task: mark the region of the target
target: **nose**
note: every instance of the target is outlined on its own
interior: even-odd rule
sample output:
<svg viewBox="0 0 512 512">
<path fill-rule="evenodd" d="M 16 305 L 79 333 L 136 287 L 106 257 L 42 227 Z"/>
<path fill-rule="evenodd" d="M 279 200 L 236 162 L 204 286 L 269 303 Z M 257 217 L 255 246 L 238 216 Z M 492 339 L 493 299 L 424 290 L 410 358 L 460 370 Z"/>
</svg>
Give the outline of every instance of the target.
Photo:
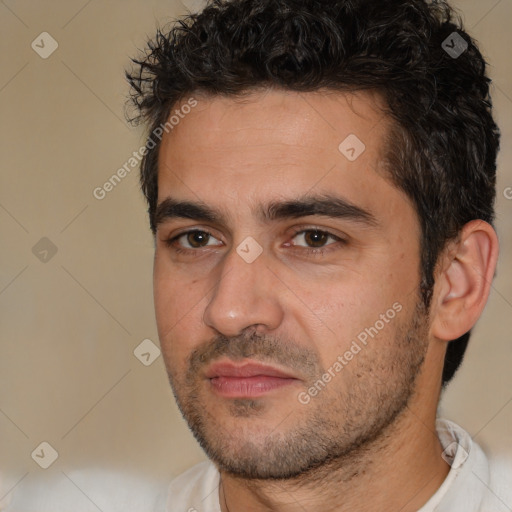
<svg viewBox="0 0 512 512">
<path fill-rule="evenodd" d="M 209 326 L 225 336 L 236 336 L 249 327 L 264 331 L 276 329 L 283 320 L 283 310 L 279 298 L 279 291 L 283 286 L 277 277 L 265 264 L 265 253 L 261 254 L 252 264 L 247 262 L 233 249 L 225 257 L 220 268 L 219 275 L 214 277 L 217 281 L 214 287 L 213 294 L 204 312 L 204 322 Z"/>
</svg>

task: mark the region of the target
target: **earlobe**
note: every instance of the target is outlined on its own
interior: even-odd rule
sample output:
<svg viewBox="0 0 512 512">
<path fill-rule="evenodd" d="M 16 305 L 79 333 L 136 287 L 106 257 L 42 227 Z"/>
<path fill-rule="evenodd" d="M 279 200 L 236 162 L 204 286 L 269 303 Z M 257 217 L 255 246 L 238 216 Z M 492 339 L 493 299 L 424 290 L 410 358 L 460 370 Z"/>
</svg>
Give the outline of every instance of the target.
<svg viewBox="0 0 512 512">
<path fill-rule="evenodd" d="M 496 266 L 499 249 L 498 239 L 496 233 L 490 224 L 481 220 L 474 220 L 465 225 L 457 242 L 451 244 L 445 253 L 445 263 L 436 280 L 437 296 L 435 313 L 432 322 L 432 333 L 435 337 L 447 341 L 457 339 L 472 328 L 482 313 L 488 298 Z"/>
</svg>

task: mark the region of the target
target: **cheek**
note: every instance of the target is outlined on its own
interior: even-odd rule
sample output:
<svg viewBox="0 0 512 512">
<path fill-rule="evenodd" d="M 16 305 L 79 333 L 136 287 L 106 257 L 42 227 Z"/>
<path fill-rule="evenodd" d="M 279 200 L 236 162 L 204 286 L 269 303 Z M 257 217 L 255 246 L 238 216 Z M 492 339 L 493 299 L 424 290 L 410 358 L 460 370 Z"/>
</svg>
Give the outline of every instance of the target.
<svg viewBox="0 0 512 512">
<path fill-rule="evenodd" d="M 164 352 L 175 354 L 177 348 L 181 346 L 179 341 L 182 337 L 181 326 L 187 322 L 187 306 L 188 302 L 186 296 L 180 293 L 182 286 L 179 279 L 174 273 L 174 276 L 158 256 L 155 258 L 153 288 L 156 320 L 160 342 Z M 172 345 L 172 351 L 169 349 Z"/>
<path fill-rule="evenodd" d="M 196 285 L 197 280 L 191 280 L 190 276 L 175 266 L 172 266 L 167 260 L 165 253 L 157 251 L 155 258 L 153 276 L 153 289 L 156 315 L 159 325 L 166 326 L 175 324 L 192 310 L 194 306 L 201 298 L 200 291 Z"/>
<path fill-rule="evenodd" d="M 392 263 L 388 257 L 378 265 L 376 261 L 363 271 L 348 273 L 339 276 L 339 280 L 331 279 L 318 288 L 318 293 L 310 292 L 315 289 L 312 282 L 309 286 L 302 284 L 302 302 L 308 306 L 307 310 L 302 309 L 302 314 L 295 314 L 295 320 L 309 336 L 319 353 L 323 365 L 329 367 L 341 355 L 352 348 L 354 341 L 363 347 L 365 343 L 374 345 L 374 350 L 387 350 L 394 337 L 398 326 L 403 318 L 405 309 L 414 297 L 410 292 L 419 285 L 419 275 L 404 266 L 390 272 Z"/>
<path fill-rule="evenodd" d="M 177 294 L 176 287 L 178 284 L 172 277 L 162 260 L 157 253 L 154 264 L 153 277 L 153 290 L 155 310 L 157 324 L 161 341 L 163 341 L 162 335 L 174 324 L 177 313 L 175 298 Z"/>
<path fill-rule="evenodd" d="M 201 285 L 198 279 L 184 279 L 182 274 L 166 264 L 165 259 L 155 256 L 153 287 L 156 321 L 161 348 L 168 367 L 182 364 L 193 349 L 196 343 L 204 338 L 204 333 L 201 333 L 202 317 L 205 304 L 207 287 Z"/>
</svg>

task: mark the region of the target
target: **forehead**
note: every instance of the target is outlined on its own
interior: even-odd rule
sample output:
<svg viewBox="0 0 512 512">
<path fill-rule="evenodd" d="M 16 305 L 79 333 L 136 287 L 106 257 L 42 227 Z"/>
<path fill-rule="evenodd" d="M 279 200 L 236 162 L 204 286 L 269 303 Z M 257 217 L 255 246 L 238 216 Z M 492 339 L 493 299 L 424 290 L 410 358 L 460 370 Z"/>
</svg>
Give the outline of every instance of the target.
<svg viewBox="0 0 512 512">
<path fill-rule="evenodd" d="M 389 120 L 383 113 L 383 102 L 377 94 L 364 92 L 348 93 L 325 91 L 302 93 L 278 90 L 253 91 L 244 97 L 194 96 L 198 104 L 192 109 L 188 109 L 171 131 L 163 137 L 159 155 L 158 202 L 171 195 L 180 199 L 197 200 L 223 208 L 228 199 L 255 204 L 269 198 L 292 199 L 312 191 L 319 194 L 335 192 L 362 206 L 371 198 L 393 191 L 407 201 L 381 171 Z M 178 104 L 172 112 L 181 108 Z"/>
<path fill-rule="evenodd" d="M 172 117 L 177 123 L 170 132 L 164 136 L 161 151 L 168 145 L 175 146 L 193 141 L 196 147 L 216 152 L 235 148 L 245 149 L 264 146 L 270 151 L 276 145 L 303 146 L 311 151 L 323 150 L 339 157 L 339 143 L 352 134 L 358 136 L 371 153 L 379 144 L 379 137 L 388 127 L 389 121 L 384 114 L 384 102 L 376 92 L 339 92 L 326 90 L 303 93 L 286 90 L 267 90 L 248 92 L 242 96 L 194 96 L 198 104 L 193 109 L 187 108 L 187 113 Z M 187 99 L 176 106 L 172 111 L 179 113 Z"/>
</svg>

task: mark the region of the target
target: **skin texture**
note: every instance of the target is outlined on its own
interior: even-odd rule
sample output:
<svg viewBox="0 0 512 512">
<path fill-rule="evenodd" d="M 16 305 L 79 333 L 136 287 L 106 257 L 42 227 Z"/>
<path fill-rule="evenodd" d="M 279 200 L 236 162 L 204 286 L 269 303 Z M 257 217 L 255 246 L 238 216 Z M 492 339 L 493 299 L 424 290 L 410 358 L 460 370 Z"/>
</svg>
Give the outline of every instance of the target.
<svg viewBox="0 0 512 512">
<path fill-rule="evenodd" d="M 420 227 L 411 201 L 387 179 L 381 165 L 388 125 L 378 95 L 317 92 L 301 94 L 287 91 L 255 91 L 244 98 L 198 97 L 198 104 L 163 140 L 159 156 L 159 204 L 170 197 L 179 201 L 201 202 L 222 215 L 222 221 L 160 217 L 157 230 L 154 275 L 156 317 L 165 365 L 178 405 L 199 442 L 221 471 L 220 500 L 223 512 L 256 511 L 321 510 L 390 510 L 413 511 L 422 506 L 441 484 L 449 469 L 441 456 L 442 449 L 434 431 L 446 342 L 466 332 L 483 310 L 497 255 L 495 232 L 483 221 L 472 222 L 442 256 L 429 319 L 419 299 L 420 267 Z M 294 376 L 294 381 L 259 397 L 231 398 L 217 394 L 207 375 L 213 361 L 261 361 Z M 264 221 L 257 215 L 263 204 L 324 194 L 332 194 L 370 213 L 374 222 L 320 215 Z M 365 329 L 378 325 L 377 332 L 337 371 L 332 367 Z M 365 149 L 354 162 L 346 158 L 337 146 L 353 133 L 365 144 Z M 252 263 L 245 261 L 237 250 L 249 237 L 255 240 L 263 251 Z M 299 399 L 330 369 L 331 379 L 306 403 Z M 193 228 L 211 235 L 180 236 Z M 325 253 L 310 253 L 323 245 Z"/>
</svg>

